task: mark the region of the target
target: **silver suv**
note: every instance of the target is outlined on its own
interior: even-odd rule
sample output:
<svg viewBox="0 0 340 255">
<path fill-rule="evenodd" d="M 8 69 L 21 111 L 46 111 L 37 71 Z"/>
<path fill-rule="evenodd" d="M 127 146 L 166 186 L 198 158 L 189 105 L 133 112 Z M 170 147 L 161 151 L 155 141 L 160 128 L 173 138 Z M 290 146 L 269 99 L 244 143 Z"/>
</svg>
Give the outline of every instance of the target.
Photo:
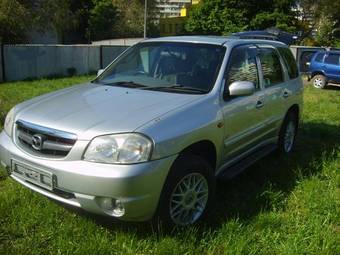
<svg viewBox="0 0 340 255">
<path fill-rule="evenodd" d="M 21 184 L 52 199 L 99 214 L 112 216 L 126 221 L 145 221 L 155 217 L 173 225 L 186 225 L 194 223 L 205 216 L 212 203 L 216 179 L 233 177 L 254 162 L 275 149 L 284 153 L 292 151 L 301 113 L 303 86 L 293 57 L 288 47 L 280 42 L 261 40 L 250 40 L 222 37 L 189 36 L 185 37 L 169 37 L 146 40 L 126 50 L 90 83 L 75 86 L 35 98 L 15 106 L 7 115 L 3 131 L 0 136 L 0 160 L 12 178 Z"/>
</svg>

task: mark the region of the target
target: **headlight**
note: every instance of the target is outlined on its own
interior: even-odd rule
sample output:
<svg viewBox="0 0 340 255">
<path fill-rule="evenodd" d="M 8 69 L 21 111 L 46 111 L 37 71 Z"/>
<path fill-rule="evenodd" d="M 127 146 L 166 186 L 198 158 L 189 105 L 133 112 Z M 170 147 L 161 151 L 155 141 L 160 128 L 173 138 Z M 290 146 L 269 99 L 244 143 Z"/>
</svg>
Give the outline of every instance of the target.
<svg viewBox="0 0 340 255">
<path fill-rule="evenodd" d="M 5 119 L 4 128 L 5 131 L 11 138 L 12 132 L 14 121 L 14 108 L 12 108 L 8 113 Z"/>
<path fill-rule="evenodd" d="M 100 136 L 93 139 L 87 149 L 84 155 L 84 160 L 93 162 L 104 163 L 127 164 L 138 163 L 148 161 L 150 156 L 152 148 L 152 142 L 146 137 L 142 135 L 133 133 L 125 134 L 110 135 Z"/>
</svg>

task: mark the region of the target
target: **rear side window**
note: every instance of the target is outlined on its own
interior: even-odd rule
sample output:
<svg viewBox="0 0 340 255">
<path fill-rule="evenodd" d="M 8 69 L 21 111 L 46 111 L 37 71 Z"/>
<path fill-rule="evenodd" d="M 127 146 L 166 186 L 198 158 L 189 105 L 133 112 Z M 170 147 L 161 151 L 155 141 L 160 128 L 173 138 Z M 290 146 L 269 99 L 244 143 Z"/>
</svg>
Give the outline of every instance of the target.
<svg viewBox="0 0 340 255">
<path fill-rule="evenodd" d="M 291 52 L 288 48 L 280 47 L 278 47 L 278 50 L 282 57 L 287 68 L 290 79 L 298 78 L 299 74 L 296 62 L 294 57 Z"/>
<path fill-rule="evenodd" d="M 338 65 L 339 65 L 339 56 L 338 54 L 334 54 L 330 53 L 325 59 L 325 63 L 329 64 Z"/>
<path fill-rule="evenodd" d="M 270 87 L 284 81 L 283 71 L 279 57 L 275 50 L 271 48 L 262 48 L 261 47 L 259 56 L 261 63 L 261 65 L 263 76 L 265 87 Z"/>
<path fill-rule="evenodd" d="M 316 62 L 323 62 L 324 53 L 318 53 L 318 54 L 315 59 Z"/>
</svg>

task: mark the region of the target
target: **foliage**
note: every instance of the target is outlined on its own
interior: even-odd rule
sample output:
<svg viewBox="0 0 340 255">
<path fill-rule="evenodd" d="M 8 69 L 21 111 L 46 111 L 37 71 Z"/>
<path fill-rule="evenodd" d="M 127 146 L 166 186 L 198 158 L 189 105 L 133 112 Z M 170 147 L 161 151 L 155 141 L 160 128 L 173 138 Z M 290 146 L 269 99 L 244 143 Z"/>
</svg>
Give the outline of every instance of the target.
<svg viewBox="0 0 340 255">
<path fill-rule="evenodd" d="M 129 37 L 139 37 L 143 36 L 144 28 L 144 14 L 145 0 L 133 0 L 129 1 L 121 0 L 93 0 L 93 8 L 90 12 L 89 27 L 90 35 L 91 39 L 95 39 L 99 40 L 101 39 Z M 149 36 L 157 34 L 157 27 L 155 24 L 155 0 L 147 0 L 147 31 Z"/>
<path fill-rule="evenodd" d="M 113 5 L 112 0 L 93 0 L 94 7 L 90 10 L 89 23 L 89 35 L 90 39 L 94 39 L 99 40 L 108 38 L 113 37 L 114 33 L 114 28 L 113 30 L 115 24 L 118 19 L 118 14 L 117 7 Z"/>
<path fill-rule="evenodd" d="M 66 207 L 29 190 L 6 176 L 5 172 L 0 166 L 0 254 L 173 254 L 224 254 L 228 255 L 255 254 L 289 254 L 293 255 L 310 254 L 340 254 L 339 242 L 340 206 L 339 192 L 340 178 L 340 140 L 339 133 L 340 121 L 339 117 L 340 91 L 336 89 L 318 90 L 306 85 L 304 95 L 303 122 L 298 134 L 296 149 L 291 157 L 268 156 L 249 168 L 245 173 L 225 183 L 220 183 L 217 187 L 216 205 L 209 218 L 197 226 L 172 231 L 156 226 L 152 227 L 151 223 L 139 224 L 117 222 L 111 218 L 99 217 Z M 0 110 L 8 111 L 13 105 L 38 95 L 90 80 L 91 77 L 76 77 L 69 79 L 45 80 L 7 83 L 0 85 Z"/>
<path fill-rule="evenodd" d="M 67 34 L 71 32 L 77 33 L 78 29 L 80 34 L 85 35 L 88 21 L 88 11 L 91 6 L 91 0 L 82 0 L 78 1 L 74 0 L 0 0 L 0 37 L 4 43 L 22 43 L 26 41 L 28 32 L 32 30 L 36 30 L 40 32 L 51 30 L 56 31 L 59 38 L 59 41 L 63 43 Z"/>
<path fill-rule="evenodd" d="M 65 43 L 65 37 L 67 33 L 77 28 L 79 24 L 76 14 L 71 10 L 71 0 L 37 0 L 35 4 L 35 9 L 40 20 L 38 25 L 40 29 L 44 30 L 53 29 L 55 30 L 61 43 Z"/>
<path fill-rule="evenodd" d="M 312 40 L 312 33 L 315 29 L 317 32 L 315 40 L 312 44 L 322 46 L 336 46 L 335 30 L 340 27 L 340 1 L 328 0 L 297 0 L 297 5 L 299 6 L 298 15 L 300 18 L 300 28 L 302 32 L 301 38 L 303 43 L 305 43 Z"/>
<path fill-rule="evenodd" d="M 322 20 L 322 22 L 319 22 L 318 27 L 318 32 L 316 36 L 316 44 L 320 46 L 331 46 L 333 42 L 332 32 L 333 30 L 333 21 L 326 17 L 325 16 Z"/>
<path fill-rule="evenodd" d="M 70 4 L 70 8 L 71 10 L 74 14 L 77 20 L 77 26 L 75 30 L 70 32 L 76 34 L 77 34 L 79 38 L 81 38 L 82 42 L 88 42 L 90 38 L 88 37 L 89 27 L 90 12 L 94 7 L 93 0 L 71 0 Z"/>
<path fill-rule="evenodd" d="M 129 1 L 123 0 L 113 0 L 113 4 L 117 7 L 118 11 L 118 15 L 116 23 L 114 27 L 117 37 L 139 37 L 143 36 L 144 28 L 144 22 L 145 0 L 133 0 Z M 147 0 L 147 27 L 148 35 L 152 36 L 153 34 L 157 33 L 155 26 L 155 8 L 156 0 Z"/>
<path fill-rule="evenodd" d="M 220 0 L 203 0 L 198 5 L 193 7 L 190 13 L 186 26 L 187 31 L 196 33 L 211 34 L 220 34 L 225 35 L 234 32 L 249 30 L 263 29 L 271 27 L 277 27 L 289 31 L 293 31 L 295 27 L 295 21 L 294 14 L 291 9 L 294 4 L 294 0 L 266 0 L 262 1 L 252 0 L 246 1 L 228 0 L 224 1 Z"/>
<path fill-rule="evenodd" d="M 25 41 L 25 32 L 32 27 L 31 16 L 32 12 L 28 3 L 26 3 L 30 1 L 10 0 L 0 0 L 0 42 L 5 43 L 16 43 Z"/>
</svg>

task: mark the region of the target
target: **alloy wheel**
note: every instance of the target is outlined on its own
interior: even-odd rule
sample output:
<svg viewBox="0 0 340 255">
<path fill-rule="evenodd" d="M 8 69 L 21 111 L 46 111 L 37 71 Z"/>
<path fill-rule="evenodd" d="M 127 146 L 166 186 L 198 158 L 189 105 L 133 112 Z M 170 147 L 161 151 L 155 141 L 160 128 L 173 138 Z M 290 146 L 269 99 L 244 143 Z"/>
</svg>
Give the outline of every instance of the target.
<svg viewBox="0 0 340 255">
<path fill-rule="evenodd" d="M 290 152 L 292 150 L 294 142 L 296 129 L 295 124 L 293 121 L 290 121 L 287 125 L 285 134 L 284 135 L 284 148 L 285 152 Z"/>
<path fill-rule="evenodd" d="M 170 216 L 173 222 L 178 225 L 186 225 L 191 224 L 197 221 L 202 215 L 206 207 L 208 200 L 209 192 L 209 188 L 208 183 L 206 179 L 202 174 L 198 173 L 192 173 L 185 176 L 179 181 L 174 190 L 170 198 Z"/>
</svg>

